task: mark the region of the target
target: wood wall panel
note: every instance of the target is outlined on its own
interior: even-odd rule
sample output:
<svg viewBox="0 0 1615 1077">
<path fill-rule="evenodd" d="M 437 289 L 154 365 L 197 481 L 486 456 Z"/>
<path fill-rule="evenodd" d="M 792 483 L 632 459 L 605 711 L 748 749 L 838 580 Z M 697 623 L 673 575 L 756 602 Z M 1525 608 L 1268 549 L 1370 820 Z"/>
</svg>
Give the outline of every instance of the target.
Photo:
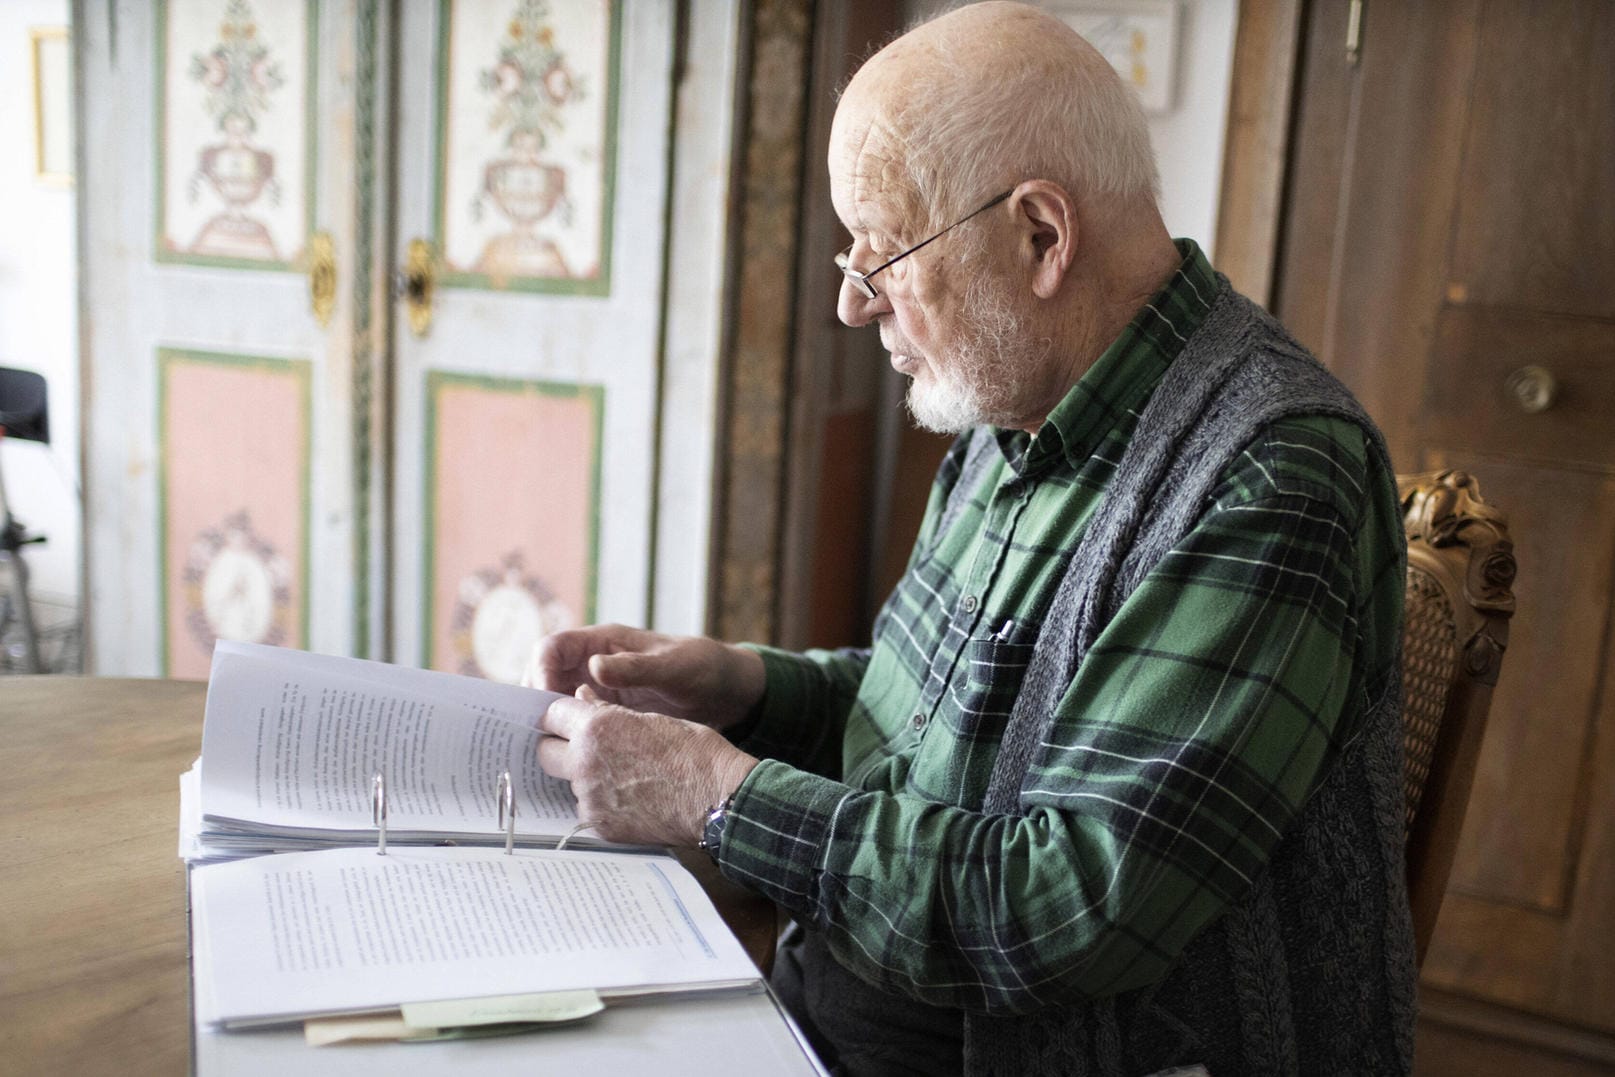
<svg viewBox="0 0 1615 1077">
<path fill-rule="evenodd" d="M 1319 0 L 1306 6 L 1301 33 L 1301 55 L 1298 61 L 1299 78 L 1304 79 L 1305 107 L 1295 118 L 1288 162 L 1287 190 L 1306 192 L 1305 199 L 1288 198 L 1272 288 L 1272 310 L 1283 311 L 1283 322 L 1299 340 L 1327 363 L 1331 268 L 1336 258 L 1350 119 L 1355 101 L 1357 81 L 1340 45 L 1348 0 Z"/>
<path fill-rule="evenodd" d="M 1557 0 L 1544 4 L 1491 4 L 1486 8 L 1470 116 L 1453 254 L 1453 280 L 1467 289 L 1471 301 L 1522 306 L 1608 318 L 1615 317 L 1615 216 L 1607 208 L 1615 187 L 1615 109 L 1607 70 L 1615 54 L 1615 6 L 1604 0 Z"/>
<path fill-rule="evenodd" d="M 1450 451 L 1431 451 L 1425 458 L 1430 467 L 1460 467 L 1481 477 L 1483 494 L 1507 514 L 1520 566 L 1514 587 L 1518 605 L 1491 712 L 1442 920 L 1425 967 L 1427 980 L 1547 1012 L 1584 1003 L 1590 983 L 1560 975 L 1565 962 L 1584 942 L 1575 922 L 1607 923 L 1615 904 L 1597 910 L 1595 896 L 1575 886 L 1588 832 L 1599 813 L 1615 812 L 1615 789 L 1589 766 L 1597 732 L 1615 720 L 1601 691 L 1615 544 L 1615 474 Z M 1615 995 L 1590 1005 L 1591 1019 L 1615 1028 L 1607 1015 Z"/>
<path fill-rule="evenodd" d="M 868 599 L 864 592 L 869 534 L 866 515 L 876 477 L 869 465 L 875 454 L 875 426 L 868 408 L 828 416 L 824 422 L 818 471 L 817 540 L 811 553 L 807 645 L 818 647 L 838 647 L 868 640 L 871 624 L 867 615 Z"/>
<path fill-rule="evenodd" d="M 735 266 L 733 327 L 723 370 L 719 488 L 709 610 L 713 636 L 769 642 L 778 639 L 778 606 L 789 417 L 790 360 L 795 333 L 794 292 L 800 231 L 808 73 L 810 69 L 812 5 L 805 0 L 762 0 L 751 7 L 744 35 L 750 68 L 741 114 L 745 116 L 743 163 L 738 178 L 738 250 L 731 256 Z"/>
<path fill-rule="evenodd" d="M 1586 820 L 1571 886 L 1576 899 L 1567 919 L 1573 944 L 1560 952 L 1556 964 L 1556 993 L 1560 1011 L 1585 1026 L 1615 1030 L 1615 961 L 1611 961 L 1611 924 L 1615 922 L 1615 792 L 1615 686 L 1608 672 L 1615 669 L 1615 633 L 1606 628 L 1602 654 L 1604 675 L 1600 688 L 1600 726 L 1586 749 L 1580 792 L 1586 804 L 1581 813 Z M 1615 1073 L 1615 1037 L 1611 1037 L 1607 1059 Z M 1615 556 L 1607 539 L 1602 547 L 1605 556 Z M 1606 604 L 1606 616 L 1615 617 L 1615 609 Z"/>
<path fill-rule="evenodd" d="M 1608 1077 L 1610 1066 L 1599 1061 L 1556 1052 L 1546 1052 L 1500 1038 L 1475 1036 L 1465 1028 L 1448 1026 L 1422 1021 L 1419 1027 L 1414 1070 L 1416 1077 L 1597 1077 Z"/>
<path fill-rule="evenodd" d="M 1340 20 L 1348 0 L 1306 4 L 1274 311 L 1354 389 L 1384 428 L 1400 469 L 1454 464 L 1476 472 L 1488 501 L 1506 513 L 1518 549 L 1518 602 L 1449 893 L 1422 976 L 1430 993 L 1464 1001 L 1443 1011 L 1417 1065 L 1420 1073 L 1579 1073 L 1579 1060 L 1615 1062 L 1615 646 L 1610 624 L 1615 602 L 1615 237 L 1615 4 L 1593 0 L 1544 5 L 1518 0 L 1368 5 L 1360 64 L 1345 61 Z M 1545 368 L 1558 380 L 1558 396 L 1546 411 L 1526 413 L 1505 387 L 1508 374 L 1530 364 Z"/>
<path fill-rule="evenodd" d="M 1283 187 L 1287 166 L 1286 147 L 1291 117 L 1290 104 L 1302 20 L 1300 0 L 1245 0 L 1239 8 L 1233 64 L 1236 74 L 1231 87 L 1215 248 L 1217 268 L 1228 276 L 1235 288 L 1264 307 L 1270 302 Z"/>
<path fill-rule="evenodd" d="M 1508 308 L 1448 305 L 1439 314 L 1432 366 L 1425 388 L 1420 437 L 1430 443 L 1476 451 L 1522 454 L 1537 459 L 1615 467 L 1615 440 L 1609 437 L 1615 410 L 1615 323 Z M 1550 371 L 1558 387 L 1550 407 L 1536 414 L 1525 413 L 1505 385 L 1510 374 L 1530 364 Z"/>
<path fill-rule="evenodd" d="M 1319 3 L 1309 38 L 1305 94 L 1318 93 L 1322 116 L 1312 117 L 1310 104 L 1297 132 L 1295 177 L 1290 189 L 1297 215 L 1287 225 L 1276 311 L 1357 395 L 1384 430 L 1398 468 L 1412 470 L 1414 434 L 1408 387 L 1421 384 L 1436 311 L 1442 299 L 1450 240 L 1450 214 L 1431 209 L 1453 204 L 1475 56 L 1478 2 L 1458 1 L 1436 5 L 1376 4 L 1356 69 L 1344 63 L 1344 28 L 1330 3 Z M 1304 138 L 1312 127 L 1322 128 L 1318 140 L 1345 139 L 1340 157 L 1315 166 L 1323 175 L 1304 172 L 1311 150 Z M 1343 82 L 1360 81 L 1355 102 L 1343 112 L 1337 100 Z M 1338 202 L 1340 216 L 1323 221 Z M 1328 260 L 1320 258 L 1319 246 L 1331 250 Z"/>
<path fill-rule="evenodd" d="M 863 0 L 856 4 L 811 4 L 810 61 L 804 82 L 799 231 L 795 239 L 794 338 L 789 356 L 779 571 L 775 599 L 774 642 L 791 649 L 867 644 L 873 617 L 872 561 L 883 540 L 890 469 L 886 461 L 891 432 L 882 406 L 884 380 L 895 376 L 874 327 L 854 329 L 841 325 L 836 314 L 837 293 L 844 281 L 833 258 L 851 240 L 834 213 L 826 164 L 830 129 L 840 90 L 856 70 L 900 26 L 901 14 L 897 0 Z"/>
</svg>

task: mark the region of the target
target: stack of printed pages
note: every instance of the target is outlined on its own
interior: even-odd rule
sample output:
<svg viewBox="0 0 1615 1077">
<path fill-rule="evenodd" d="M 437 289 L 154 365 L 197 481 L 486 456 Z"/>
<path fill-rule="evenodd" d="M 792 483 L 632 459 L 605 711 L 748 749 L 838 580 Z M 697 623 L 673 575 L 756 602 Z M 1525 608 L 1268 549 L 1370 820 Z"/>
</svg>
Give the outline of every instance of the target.
<svg viewBox="0 0 1615 1077">
<path fill-rule="evenodd" d="M 182 781 L 181 855 L 190 862 L 193 956 L 198 1024 L 231 1030 L 345 1015 L 392 1015 L 419 1003 L 469 1001 L 492 1013 L 532 1013 L 565 992 L 591 991 L 601 998 L 762 987 L 759 974 L 694 877 L 668 855 L 605 845 L 553 848 L 579 822 L 568 790 L 536 767 L 537 719 L 553 695 L 474 679 L 254 645 L 219 643 L 210 680 L 201 758 Z M 495 788 L 507 770 L 514 786 L 517 827 L 511 851 L 496 819 Z M 383 775 L 388 821 L 385 852 L 378 841 L 373 798 L 375 774 Z"/>
</svg>

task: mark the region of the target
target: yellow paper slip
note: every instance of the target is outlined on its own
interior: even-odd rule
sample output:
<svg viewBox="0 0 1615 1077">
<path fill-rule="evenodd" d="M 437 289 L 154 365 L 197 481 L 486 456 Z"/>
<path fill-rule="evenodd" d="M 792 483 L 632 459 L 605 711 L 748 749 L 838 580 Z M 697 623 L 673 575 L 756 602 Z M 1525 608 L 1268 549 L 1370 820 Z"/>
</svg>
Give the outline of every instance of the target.
<svg viewBox="0 0 1615 1077">
<path fill-rule="evenodd" d="M 566 991 L 405 1004 L 399 1012 L 313 1018 L 304 1021 L 305 1042 L 314 1047 L 360 1042 L 429 1040 L 538 1030 L 546 1026 L 569 1023 L 587 1018 L 604 1010 L 604 1003 L 595 991 Z"/>
<path fill-rule="evenodd" d="M 579 1020 L 604 1010 L 604 1004 L 597 992 L 588 990 L 520 994 L 482 998 L 402 1004 L 402 1024 L 411 1029 L 433 1029 L 519 1022 L 555 1023 Z"/>
<path fill-rule="evenodd" d="M 435 1036 L 436 1029 L 410 1029 L 400 1014 L 389 1014 L 311 1018 L 304 1022 L 305 1041 L 310 1046 L 317 1047 L 348 1043 L 382 1041 L 396 1041 Z"/>
</svg>

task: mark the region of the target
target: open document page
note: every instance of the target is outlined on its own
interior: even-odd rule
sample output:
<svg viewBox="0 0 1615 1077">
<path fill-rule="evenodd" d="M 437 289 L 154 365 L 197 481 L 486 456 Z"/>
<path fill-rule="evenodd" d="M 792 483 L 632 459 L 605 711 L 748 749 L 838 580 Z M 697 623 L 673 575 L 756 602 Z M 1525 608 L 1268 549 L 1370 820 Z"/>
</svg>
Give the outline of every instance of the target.
<svg viewBox="0 0 1615 1077">
<path fill-rule="evenodd" d="M 741 987 L 758 981 L 759 974 L 696 881 L 671 857 L 599 852 L 416 847 L 391 849 L 383 857 L 373 848 L 332 849 L 199 866 L 191 874 L 198 1018 L 230 1028 L 279 1023 L 317 1015 L 393 1008 L 402 1003 L 595 988 L 603 994 Z"/>
<path fill-rule="evenodd" d="M 202 838 L 210 847 L 244 852 L 374 840 L 371 778 L 379 772 L 385 780 L 389 841 L 498 841 L 495 794 L 501 772 L 510 771 L 517 795 L 517 840 L 552 841 L 577 825 L 576 806 L 567 784 L 544 774 L 537 763 L 538 720 L 556 694 L 443 673 L 257 645 L 221 642 L 215 650 L 205 716 L 199 787 Z"/>
</svg>

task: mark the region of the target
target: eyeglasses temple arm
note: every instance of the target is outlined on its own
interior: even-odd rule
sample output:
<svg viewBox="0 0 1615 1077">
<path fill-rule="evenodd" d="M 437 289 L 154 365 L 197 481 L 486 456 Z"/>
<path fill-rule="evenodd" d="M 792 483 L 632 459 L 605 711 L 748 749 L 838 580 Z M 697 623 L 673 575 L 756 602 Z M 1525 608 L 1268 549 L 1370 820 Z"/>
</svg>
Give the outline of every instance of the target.
<svg viewBox="0 0 1615 1077">
<path fill-rule="evenodd" d="M 896 262 L 918 251 L 924 247 L 975 216 L 1004 201 L 1014 192 L 1012 188 L 990 200 L 957 221 L 927 239 L 895 256 L 879 266 L 861 275 L 863 280 L 867 280 Z"/>
</svg>

